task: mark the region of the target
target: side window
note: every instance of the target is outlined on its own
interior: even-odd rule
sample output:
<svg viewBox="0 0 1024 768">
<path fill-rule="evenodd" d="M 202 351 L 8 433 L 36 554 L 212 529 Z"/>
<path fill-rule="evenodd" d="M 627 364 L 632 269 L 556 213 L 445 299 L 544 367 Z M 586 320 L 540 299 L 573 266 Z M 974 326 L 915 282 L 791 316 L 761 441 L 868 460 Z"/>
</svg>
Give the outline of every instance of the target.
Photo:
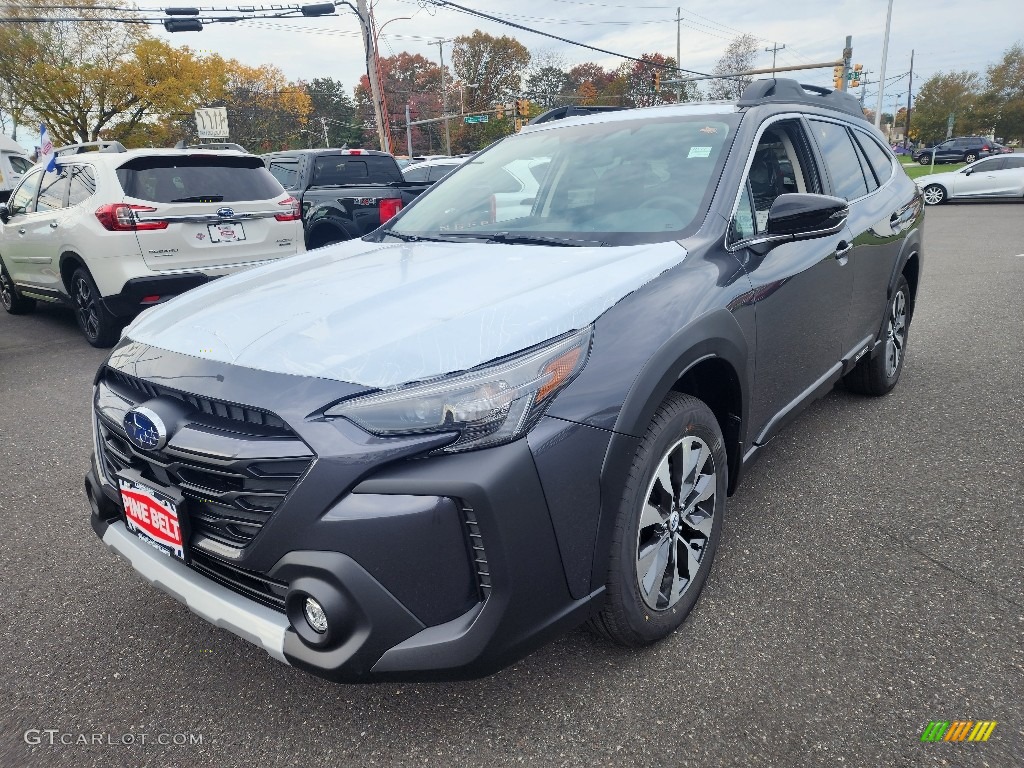
<svg viewBox="0 0 1024 768">
<path fill-rule="evenodd" d="M 71 176 L 69 186 L 69 196 L 68 205 L 69 207 L 77 205 L 83 202 L 94 194 L 96 190 L 96 185 L 95 176 L 92 168 L 85 165 L 79 165 L 71 167 Z"/>
<path fill-rule="evenodd" d="M 868 192 L 872 192 L 878 189 L 879 185 L 872 169 L 869 164 L 862 148 L 857 141 L 854 141 L 855 150 L 863 172 Z"/>
<path fill-rule="evenodd" d="M 859 145 L 866 156 L 880 186 L 884 184 L 892 177 L 892 156 L 890 152 L 882 148 L 873 138 L 862 132 L 854 130 L 854 135 Z"/>
<path fill-rule="evenodd" d="M 810 123 L 832 180 L 834 194 L 849 201 L 867 194 L 867 186 L 861 163 L 846 128 L 839 124 L 811 119 Z"/>
<path fill-rule="evenodd" d="M 14 155 L 9 157 L 9 160 L 11 167 L 15 173 L 22 174 L 26 173 L 32 168 L 32 163 L 21 156 Z"/>
<path fill-rule="evenodd" d="M 269 171 L 281 184 L 284 188 L 296 188 L 298 177 L 298 160 L 272 160 L 269 166 Z"/>
<path fill-rule="evenodd" d="M 1024 169 L 1024 156 L 1016 157 L 1012 156 L 1002 158 L 1006 169 Z"/>
<path fill-rule="evenodd" d="M 58 210 L 64 207 L 64 199 L 67 188 L 68 176 L 65 167 L 60 166 L 53 172 L 45 172 L 42 177 L 41 185 L 36 206 L 36 212 Z"/>
<path fill-rule="evenodd" d="M 437 181 L 444 177 L 459 167 L 458 164 L 439 164 L 429 168 L 429 181 Z"/>
<path fill-rule="evenodd" d="M 738 204 L 730 225 L 728 240 L 730 244 L 752 237 L 756 234 L 754 208 L 749 183 L 744 185 Z"/>
<path fill-rule="evenodd" d="M 776 198 L 785 193 L 820 193 L 821 189 L 815 165 L 802 127 L 795 121 L 781 121 L 772 124 L 764 131 L 755 149 L 748 176 L 749 188 L 752 199 L 756 232 L 764 231 L 769 211 Z"/>
<path fill-rule="evenodd" d="M 973 172 L 990 172 L 1004 169 L 1007 167 L 1003 158 L 993 158 L 984 160 L 971 166 Z"/>
<path fill-rule="evenodd" d="M 42 173 L 41 170 L 26 176 L 21 184 L 11 197 L 9 204 L 9 211 L 11 216 L 27 213 L 31 212 L 35 210 L 35 199 L 39 189 Z"/>
</svg>

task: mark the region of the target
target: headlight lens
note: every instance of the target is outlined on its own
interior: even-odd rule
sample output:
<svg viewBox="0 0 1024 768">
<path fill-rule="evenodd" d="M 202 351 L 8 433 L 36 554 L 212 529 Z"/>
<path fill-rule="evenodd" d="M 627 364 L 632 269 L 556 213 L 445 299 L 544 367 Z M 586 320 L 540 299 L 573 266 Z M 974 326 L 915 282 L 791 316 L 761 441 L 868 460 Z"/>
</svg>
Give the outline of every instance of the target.
<svg viewBox="0 0 1024 768">
<path fill-rule="evenodd" d="M 556 393 L 574 378 L 584 366 L 589 352 L 592 330 L 587 327 L 555 342 L 492 366 L 429 382 L 406 386 L 343 402 L 327 410 L 324 415 L 347 418 L 371 433 L 381 436 L 445 432 L 458 432 L 459 439 L 440 450 L 449 453 L 495 445 L 516 439 L 526 432 L 539 418 Z"/>
</svg>

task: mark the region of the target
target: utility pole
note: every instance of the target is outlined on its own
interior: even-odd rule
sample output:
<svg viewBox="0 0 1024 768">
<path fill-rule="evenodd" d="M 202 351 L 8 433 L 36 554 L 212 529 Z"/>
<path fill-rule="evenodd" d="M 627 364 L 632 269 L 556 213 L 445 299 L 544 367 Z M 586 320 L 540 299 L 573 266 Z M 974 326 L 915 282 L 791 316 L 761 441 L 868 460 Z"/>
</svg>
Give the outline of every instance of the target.
<svg viewBox="0 0 1024 768">
<path fill-rule="evenodd" d="M 408 103 L 405 105 L 406 127 L 407 149 L 407 153 L 410 158 L 412 157 L 412 127 L 410 123 L 411 119 L 410 105 Z"/>
<path fill-rule="evenodd" d="M 909 140 L 909 133 L 911 122 L 911 106 L 913 78 L 914 54 L 914 50 L 912 49 L 910 64 L 909 80 L 907 102 L 907 107 L 905 123 L 904 141 L 903 145 L 906 150 Z"/>
<path fill-rule="evenodd" d="M 377 57 L 370 16 L 367 6 L 366 0 L 357 0 L 357 13 L 364 38 L 366 64 L 379 140 L 381 149 L 386 152 L 391 152 L 389 137 L 385 122 L 382 107 L 382 97 L 381 86 L 378 78 Z"/>
<path fill-rule="evenodd" d="M 885 80 L 887 57 L 893 4 L 893 0 L 889 0 L 887 14 L 881 66 L 878 84 L 879 92 L 878 90 L 877 108 L 875 118 L 875 127 L 880 128 L 881 113 L 883 106 L 883 99 Z"/>
<path fill-rule="evenodd" d="M 321 115 L 320 120 L 323 131 L 325 144 L 325 148 L 329 148 L 330 146 L 327 124 L 326 119 Z"/>
<path fill-rule="evenodd" d="M 765 48 L 764 50 L 767 52 L 773 52 L 772 75 L 774 77 L 776 65 L 776 56 L 778 51 L 786 48 L 785 43 L 781 47 L 777 43 L 773 43 L 773 48 Z"/>
<path fill-rule="evenodd" d="M 843 70 L 840 90 L 846 92 L 849 87 L 849 78 L 852 56 L 852 36 L 847 36 L 843 53 Z"/>
<path fill-rule="evenodd" d="M 677 17 L 676 19 L 677 25 L 676 68 L 681 67 L 681 7 L 677 7 Z M 683 89 L 683 85 L 681 82 L 678 86 L 678 91 L 677 100 L 682 102 Z"/>
<path fill-rule="evenodd" d="M 447 97 L 444 69 L 443 50 L 443 44 L 450 41 L 439 38 L 437 41 L 439 47 L 442 97 L 442 114 L 444 118 L 445 140 L 446 154 L 451 155 L 450 127 L 448 118 Z"/>
</svg>

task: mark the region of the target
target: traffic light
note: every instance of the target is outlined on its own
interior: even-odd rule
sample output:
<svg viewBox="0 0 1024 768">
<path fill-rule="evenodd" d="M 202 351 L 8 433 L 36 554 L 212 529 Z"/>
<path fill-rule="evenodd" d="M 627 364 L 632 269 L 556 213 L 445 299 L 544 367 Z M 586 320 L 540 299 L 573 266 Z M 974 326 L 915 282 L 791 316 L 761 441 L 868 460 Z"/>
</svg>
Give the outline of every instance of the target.
<svg viewBox="0 0 1024 768">
<path fill-rule="evenodd" d="M 853 68 L 852 76 L 850 85 L 853 87 L 858 87 L 860 84 L 860 80 L 863 70 L 863 64 L 856 64 Z"/>
<path fill-rule="evenodd" d="M 526 117 L 529 112 L 530 102 L 525 98 L 515 99 L 516 113 L 520 116 Z"/>
<path fill-rule="evenodd" d="M 505 114 L 504 104 L 501 104 L 496 107 L 495 113 L 496 119 L 504 119 L 504 112 Z"/>
<path fill-rule="evenodd" d="M 843 90 L 843 72 L 844 68 L 843 65 L 838 65 L 833 68 L 834 89 Z"/>
<path fill-rule="evenodd" d="M 653 91 L 660 91 L 660 71 L 655 71 L 652 75 L 651 81 Z"/>
</svg>

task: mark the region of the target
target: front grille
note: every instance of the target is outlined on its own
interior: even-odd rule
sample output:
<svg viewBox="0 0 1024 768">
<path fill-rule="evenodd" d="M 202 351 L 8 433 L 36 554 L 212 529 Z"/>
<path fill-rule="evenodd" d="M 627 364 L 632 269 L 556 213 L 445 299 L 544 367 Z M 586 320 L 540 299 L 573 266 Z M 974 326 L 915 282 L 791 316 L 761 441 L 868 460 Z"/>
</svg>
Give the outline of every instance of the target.
<svg viewBox="0 0 1024 768">
<path fill-rule="evenodd" d="M 491 575 L 481 532 L 473 508 L 466 503 L 462 501 L 461 511 L 466 528 L 473 566 L 480 598 L 485 599 L 490 595 L 491 587 Z"/>
<path fill-rule="evenodd" d="M 244 596 L 281 612 L 285 612 L 285 598 L 288 587 L 286 583 L 274 580 L 260 574 L 233 566 L 194 550 L 191 557 L 190 566 L 201 574 Z"/>
<path fill-rule="evenodd" d="M 97 428 L 102 462 L 109 481 L 116 485 L 116 474 L 130 468 L 158 487 L 175 487 L 183 494 L 194 544 L 199 535 L 236 549 L 244 547 L 255 537 L 312 462 L 313 454 L 279 417 L 266 412 L 175 393 L 120 374 L 112 378 L 109 373 L 104 383 L 118 398 L 119 409 L 111 408 L 105 413 L 102 402 L 98 410 Z M 196 414 L 194 423 L 188 425 L 204 436 L 231 440 L 231 451 L 216 456 L 177 449 L 172 443 L 158 451 L 143 451 L 128 442 L 118 416 L 123 410 L 150 399 L 150 395 L 176 397 L 195 406 L 194 402 L 206 403 L 210 409 Z M 289 447 L 283 458 L 273 455 L 282 445 Z M 223 415 L 225 407 L 229 413 L 247 415 L 244 419 Z"/>
</svg>

